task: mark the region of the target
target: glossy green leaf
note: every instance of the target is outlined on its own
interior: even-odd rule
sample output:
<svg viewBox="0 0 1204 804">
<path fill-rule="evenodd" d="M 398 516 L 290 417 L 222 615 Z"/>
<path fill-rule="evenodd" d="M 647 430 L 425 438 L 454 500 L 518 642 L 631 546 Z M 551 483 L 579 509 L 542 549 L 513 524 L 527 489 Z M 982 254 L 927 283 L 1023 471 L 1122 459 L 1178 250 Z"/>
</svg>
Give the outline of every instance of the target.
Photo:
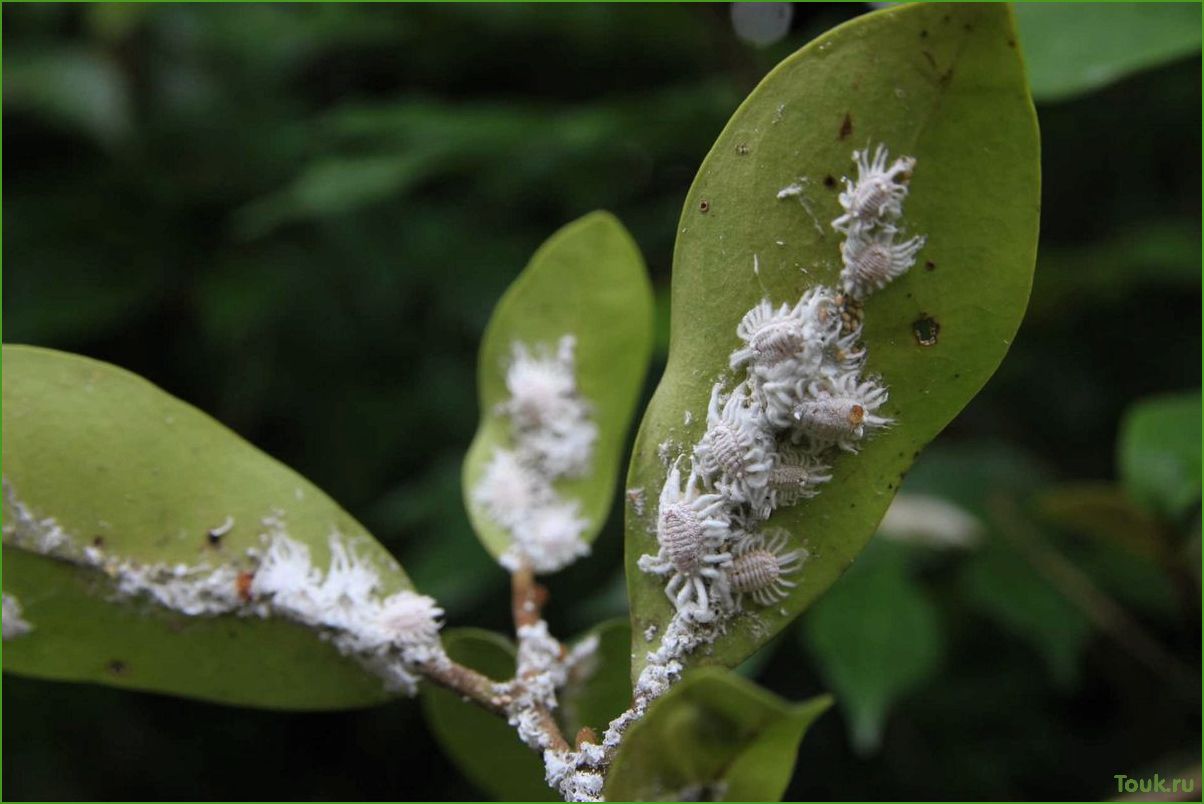
<svg viewBox="0 0 1204 804">
<path fill-rule="evenodd" d="M 799 743 L 808 728 L 831 704 L 830 696 L 821 696 L 799 704 L 789 703 L 737 675 L 714 667 L 693 671 L 651 706 L 645 717 L 630 728 L 610 770 L 605 789 L 606 798 L 613 801 L 702 800 L 739 801 L 778 801 L 791 779 Z"/>
<path fill-rule="evenodd" d="M 630 627 L 626 617 L 607 621 L 590 630 L 585 636 L 593 635 L 598 637 L 598 647 L 594 658 L 583 666 L 582 671 L 570 680 L 560 695 L 557 717 L 567 738 L 572 739 L 582 727 L 589 727 L 598 735 L 602 734 L 608 724 L 630 706 L 632 691 L 630 676 Z"/>
<path fill-rule="evenodd" d="M 839 214 L 836 179 L 852 171 L 851 151 L 877 142 L 918 159 L 904 216 L 908 229 L 929 236 L 915 269 L 866 301 L 864 340 L 869 352 L 867 372 L 882 374 L 892 396 L 882 410 L 897 423 L 868 442 L 860 454 L 835 457 L 833 478 L 817 498 L 777 512 L 768 524 L 786 528 L 811 551 L 800 585 L 781 606 L 759 611 L 755 622 L 736 622 L 708 653 L 692 661 L 736 665 L 819 597 L 849 565 L 870 538 L 912 459 L 980 389 L 1003 358 L 1025 310 L 1035 255 L 1039 200 L 1038 138 L 1009 10 L 1000 4 L 914 4 L 867 14 L 826 33 L 778 66 L 745 101 L 719 137 L 686 198 L 674 257 L 671 342 L 667 367 L 638 435 L 628 483 L 655 501 L 668 471 L 658 452 L 666 442 L 676 455 L 701 438 L 712 383 L 725 374 L 738 320 L 764 296 L 776 303 L 797 300 L 811 285 L 838 281 L 840 237 L 826 224 Z M 667 621 L 672 613 L 659 579 L 637 570 L 638 556 L 655 551 L 655 504 L 642 513 L 628 510 L 626 555 L 634 634 Z M 935 345 L 921 345 L 913 328 L 926 318 L 940 326 Z M 803 181 L 805 206 L 796 199 L 777 200 L 778 189 Z"/>
<path fill-rule="evenodd" d="M 102 362 L 47 349 L 6 345 L 3 349 L 3 461 L 6 525 L 13 523 L 17 500 L 39 519 L 52 517 L 72 541 L 74 554 L 93 544 L 113 558 L 141 563 L 255 569 L 246 551 L 263 546 L 263 517 L 281 513 L 291 537 L 308 545 L 319 568 L 329 561 L 328 536 L 339 531 L 380 572 L 384 594 L 410 586 L 400 567 L 349 514 L 304 478 L 259 451 L 202 412 L 174 398 L 134 374 Z M 317 709 L 364 705 L 385 699 L 381 683 L 316 635 L 287 622 L 234 617 L 184 617 L 143 602 L 116 602 L 104 574 L 31 553 L 13 545 L 5 531 L 4 589 L 18 596 L 35 631 L 4 646 L 4 670 L 52 679 L 95 682 L 252 706 Z M 215 542 L 208 531 L 232 522 L 231 530 Z"/>
<path fill-rule="evenodd" d="M 1197 53 L 1201 42 L 1201 15 L 1198 3 L 1016 3 L 1016 15 L 1034 98 L 1042 102 L 1065 100 L 1108 85 L 1128 75 Z"/>
<path fill-rule="evenodd" d="M 444 689 L 427 684 L 423 686 L 421 696 L 427 722 L 443 750 L 467 779 L 489 795 L 501 801 L 541 801 L 558 799 L 544 780 L 543 762 L 538 755 L 521 742 L 513 728 L 502 719 Z M 465 628 L 446 631 L 443 636 L 445 650 L 452 659 L 500 681 L 513 678 L 515 670 L 515 650 L 512 643 L 500 635 L 480 629 Z"/>
<path fill-rule="evenodd" d="M 576 337 L 576 373 L 579 392 L 589 402 L 598 431 L 590 471 L 582 477 L 562 479 L 554 485 L 561 495 L 580 502 L 582 515 L 590 524 L 583 538 L 591 542 L 601 528 L 612 502 L 619 464 L 625 450 L 630 424 L 643 382 L 652 346 L 653 299 L 640 251 L 623 226 L 609 213 L 594 212 L 562 228 L 541 247 L 498 304 L 486 330 L 481 347 L 478 370 L 481 422 L 463 465 L 464 499 L 479 538 L 494 557 L 502 555 L 512 538 L 473 501 L 471 494 L 495 449 L 511 445 L 510 423 L 496 406 L 509 397 L 504 380 L 514 343 L 555 345 L 567 333 Z"/>
<path fill-rule="evenodd" d="M 851 742 L 860 753 L 869 753 L 879 748 L 890 705 L 935 676 L 944 652 L 943 630 L 937 608 L 917 581 L 908 573 L 907 548 L 877 539 L 855 567 L 844 576 L 804 619 L 802 632 L 828 686 L 833 690 L 848 722 Z"/>
<path fill-rule="evenodd" d="M 1122 424 L 1118 445 L 1119 473 L 1126 488 L 1136 502 L 1156 514 L 1172 518 L 1181 517 L 1199 501 L 1201 493 L 1201 397 L 1198 391 L 1148 399 L 1135 405 L 1128 411 Z"/>
</svg>

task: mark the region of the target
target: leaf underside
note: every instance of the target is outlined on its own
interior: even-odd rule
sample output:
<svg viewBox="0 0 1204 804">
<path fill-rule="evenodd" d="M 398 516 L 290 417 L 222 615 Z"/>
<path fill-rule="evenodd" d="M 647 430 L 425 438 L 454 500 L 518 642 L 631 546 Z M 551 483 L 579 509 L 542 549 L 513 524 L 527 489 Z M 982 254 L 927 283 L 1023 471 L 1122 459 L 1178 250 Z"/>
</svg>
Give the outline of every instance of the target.
<svg viewBox="0 0 1204 804">
<path fill-rule="evenodd" d="M 639 555 L 656 552 L 655 503 L 667 473 L 665 460 L 687 453 L 705 431 L 706 405 L 714 381 L 736 382 L 727 366 L 741 316 L 761 299 L 792 303 L 814 284 L 838 285 L 840 236 L 828 225 L 841 212 L 837 199 L 841 178 L 852 172 L 851 151 L 884 143 L 893 155 L 910 154 L 918 159 L 902 218 L 907 231 L 929 237 L 912 271 L 865 301 L 866 374 L 881 374 L 891 393 L 881 412 L 897 422 L 868 441 L 859 454 L 834 457 L 832 478 L 817 498 L 777 511 L 765 526 L 783 528 L 811 553 L 794 591 L 779 605 L 736 619 L 710 651 L 690 658 L 696 664 L 736 665 L 801 613 L 838 578 L 868 542 L 913 458 L 981 388 L 1002 360 L 1023 315 L 1033 276 L 1039 210 L 1039 138 L 1009 10 L 1002 4 L 915 4 L 868 14 L 826 33 L 775 68 L 736 112 L 706 159 L 685 201 L 674 258 L 669 362 L 638 434 L 627 486 L 643 490 L 649 503 L 643 512 L 627 509 L 626 560 L 634 639 L 633 675 L 640 673 L 647 650 L 637 640 L 651 624 L 662 630 L 673 612 L 660 579 L 638 571 Z M 802 198 L 777 199 L 777 191 L 795 182 L 803 185 Z"/>
<path fill-rule="evenodd" d="M 108 364 L 48 349 L 7 345 L 3 347 L 3 466 L 5 486 L 4 592 L 16 595 L 33 632 L 5 643 L 4 670 L 56 680 L 86 681 L 242 705 L 277 708 L 324 709 L 369 705 L 387 698 L 381 682 L 310 631 L 291 623 L 248 616 L 184 616 L 142 599 L 120 600 L 104 572 L 40 555 L 9 543 L 18 503 L 37 519 L 52 518 L 71 539 L 74 553 L 94 545 L 116 561 L 254 571 L 248 550 L 264 547 L 264 516 L 282 518 L 290 537 L 309 546 L 315 565 L 324 569 L 329 561 L 328 538 L 336 532 L 378 571 L 383 595 L 411 585 L 394 559 L 345 511 L 307 480 L 261 452 L 200 411 L 176 399 L 136 375 Z M 214 541 L 208 533 L 229 523 L 229 531 Z"/>
</svg>

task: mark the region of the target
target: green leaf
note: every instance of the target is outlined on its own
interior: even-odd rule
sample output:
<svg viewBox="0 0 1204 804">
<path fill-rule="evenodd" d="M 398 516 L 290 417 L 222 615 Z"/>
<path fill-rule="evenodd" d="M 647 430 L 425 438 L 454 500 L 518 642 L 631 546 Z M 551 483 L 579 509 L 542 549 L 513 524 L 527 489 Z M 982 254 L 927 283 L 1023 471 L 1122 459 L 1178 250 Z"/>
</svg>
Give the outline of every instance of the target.
<svg viewBox="0 0 1204 804">
<path fill-rule="evenodd" d="M 1120 487 L 1107 483 L 1086 481 L 1058 485 L 1042 494 L 1039 500 L 1040 512 L 1047 520 L 1071 531 L 1091 537 L 1105 539 L 1147 558 L 1156 559 L 1164 555 L 1165 548 L 1161 525 L 1144 510 L 1134 504 Z"/>
<path fill-rule="evenodd" d="M 604 796 L 611 801 L 702 800 L 741 801 L 778 801 L 791 779 L 799 743 L 808 728 L 831 704 L 830 696 L 821 696 L 799 704 L 791 704 L 739 676 L 716 668 L 694 670 L 651 706 L 645 717 L 630 728 L 618 752 L 607 779 Z"/>
<path fill-rule="evenodd" d="M 685 203 L 674 257 L 671 344 L 667 367 L 638 434 L 627 485 L 655 501 L 668 471 L 657 453 L 663 443 L 683 453 L 702 436 L 711 384 L 726 374 L 739 319 L 762 298 L 792 303 L 814 284 L 837 284 L 840 238 L 827 224 L 840 213 L 834 179 L 852 171 L 851 150 L 879 142 L 918 159 L 905 212 L 908 229 L 929 236 L 916 268 L 869 299 L 864 307 L 868 373 L 881 373 L 891 392 L 883 411 L 897 423 L 868 442 L 860 454 L 835 457 L 832 479 L 817 498 L 777 512 L 768 523 L 793 533 L 811 552 L 799 585 L 782 604 L 733 624 L 710 652 L 691 661 L 735 666 L 816 600 L 852 562 L 874 532 L 903 474 L 918 453 L 980 389 L 1002 360 L 1023 315 L 1031 283 L 1038 221 L 1039 175 L 1037 129 L 1007 7 L 1000 4 L 915 4 L 864 15 L 821 36 L 773 70 L 734 115 L 705 161 Z M 643 513 L 628 511 L 626 557 L 634 635 L 667 622 L 672 610 L 658 578 L 637 570 L 639 556 L 656 551 L 654 504 Z M 927 317 L 940 326 L 936 345 L 920 346 L 913 327 Z M 803 180 L 806 208 L 795 199 L 777 200 L 778 189 Z"/>
<path fill-rule="evenodd" d="M 24 110 L 93 138 L 104 145 L 114 145 L 130 133 L 133 112 L 128 81 L 116 61 L 96 52 L 75 48 L 46 49 L 40 48 L 25 52 L 15 51 L 5 57 L 4 103 L 12 111 Z"/>
<path fill-rule="evenodd" d="M 1015 551 L 1008 543 L 995 539 L 963 565 L 959 575 L 959 586 L 969 606 L 997 623 L 1016 638 L 1031 645 L 1043 659 L 1054 681 L 1064 688 L 1071 688 L 1077 680 L 1081 654 L 1091 634 L 1091 626 L 1084 615 Z"/>
<path fill-rule="evenodd" d="M 502 719 L 446 690 L 428 684 L 423 686 L 421 696 L 426 721 L 446 754 L 466 777 L 483 791 L 501 801 L 538 801 L 557 800 L 545 781 L 543 763 L 538 755 L 521 742 L 513 728 Z M 442 637 L 445 650 L 452 659 L 499 681 L 513 678 L 515 670 L 515 649 L 511 642 L 498 634 L 478 629 L 465 628 L 446 631 Z"/>
<path fill-rule="evenodd" d="M 200 411 L 172 397 L 134 374 L 98 361 L 42 348 L 3 346 L 3 458 L 6 526 L 15 521 L 18 501 L 37 519 L 52 518 L 72 541 L 66 552 L 78 557 L 85 546 L 99 546 L 107 556 L 120 561 L 254 571 L 247 550 L 263 547 L 264 517 L 281 514 L 291 537 L 308 545 L 317 567 L 329 561 L 328 537 L 337 530 L 379 572 L 383 594 L 410 587 L 400 567 L 349 514 L 304 478 L 262 453 Z M 312 632 L 287 622 L 228 616 L 188 618 L 143 601 L 118 602 L 104 573 L 31 553 L 12 543 L 6 527 L 4 554 L 4 589 L 19 598 L 34 632 L 5 645 L 4 670 L 51 679 L 94 682 L 251 706 L 314 709 L 367 705 L 387 698 L 380 682 Z M 208 532 L 230 522 L 230 531 L 214 543 Z"/>
<path fill-rule="evenodd" d="M 510 420 L 496 409 L 509 396 L 504 380 L 515 343 L 555 345 L 565 334 L 576 336 L 575 363 L 578 391 L 589 404 L 598 433 L 590 469 L 583 477 L 562 479 L 553 484 L 561 496 L 578 501 L 589 526 L 581 538 L 591 542 L 601 529 L 612 502 L 619 463 L 625 451 L 627 435 L 651 354 L 653 307 L 652 292 L 638 248 L 619 221 L 605 212 L 594 212 L 562 228 L 541 247 L 498 304 L 486 330 L 481 347 L 478 370 L 481 421 L 463 467 L 464 500 L 479 538 L 492 555 L 499 557 L 511 543 L 511 536 L 474 501 L 472 492 L 495 450 L 511 446 Z"/>
<path fill-rule="evenodd" d="M 861 753 L 871 753 L 879 748 L 889 708 L 895 701 L 919 687 L 937 672 L 944 652 L 944 638 L 938 611 L 918 582 L 911 577 L 906 562 L 906 548 L 878 539 L 852 570 L 843 577 L 805 618 L 802 631 L 828 686 L 834 690 L 848 722 L 852 745 Z"/>
<path fill-rule="evenodd" d="M 1097 3 L 1086 5 L 1055 3 L 1020 3 L 1014 6 L 1034 98 L 1042 102 L 1065 100 L 1106 86 L 1130 74 L 1182 58 L 1199 51 L 1201 40 L 1201 17 L 1198 3 Z"/>
<path fill-rule="evenodd" d="M 1146 399 L 1130 408 L 1122 422 L 1118 445 L 1119 472 L 1123 483 L 1136 502 L 1156 514 L 1174 519 L 1183 516 L 1199 501 L 1201 493 L 1201 395 L 1197 391 Z"/>
<path fill-rule="evenodd" d="M 581 637 L 598 636 L 598 647 L 594 659 L 586 663 L 579 677 L 570 679 L 560 694 L 558 717 L 566 737 L 572 740 L 582 727 L 589 727 L 598 735 L 602 734 L 609 723 L 629 707 L 632 697 L 630 674 L 630 625 L 626 618 L 616 618 L 598 625 Z"/>
</svg>

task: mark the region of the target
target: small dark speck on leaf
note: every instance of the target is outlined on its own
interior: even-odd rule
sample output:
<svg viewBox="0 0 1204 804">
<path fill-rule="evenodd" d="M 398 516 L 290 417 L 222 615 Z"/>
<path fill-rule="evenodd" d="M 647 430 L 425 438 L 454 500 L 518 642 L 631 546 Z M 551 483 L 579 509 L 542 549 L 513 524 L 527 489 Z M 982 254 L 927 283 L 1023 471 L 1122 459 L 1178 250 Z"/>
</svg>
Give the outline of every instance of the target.
<svg viewBox="0 0 1204 804">
<path fill-rule="evenodd" d="M 748 155 L 751 151 L 751 147 L 744 143 L 741 143 L 736 146 L 736 153 L 741 156 Z"/>
<path fill-rule="evenodd" d="M 840 127 L 838 135 L 838 140 L 845 140 L 853 131 L 853 122 L 851 116 L 851 114 L 846 112 Z"/>
<path fill-rule="evenodd" d="M 969 23 L 963 23 L 963 30 L 966 32 L 972 32 L 975 28 Z"/>
<path fill-rule="evenodd" d="M 939 80 L 942 85 L 947 86 L 952 80 L 954 72 L 952 67 L 947 70 L 940 76 Z"/>
<path fill-rule="evenodd" d="M 926 260 L 924 266 L 926 271 L 931 271 L 935 270 L 936 266 L 935 262 L 931 260 Z"/>
<path fill-rule="evenodd" d="M 913 294 L 909 292 L 909 293 L 906 294 L 906 298 L 911 299 L 913 296 Z"/>
<path fill-rule="evenodd" d="M 942 16 L 942 22 L 948 24 L 951 20 L 951 19 L 950 15 L 946 14 Z"/>
<path fill-rule="evenodd" d="M 940 328 L 939 323 L 934 319 L 926 314 L 921 314 L 921 317 L 912 324 L 912 328 L 915 339 L 920 346 L 928 347 L 936 345 Z"/>
<path fill-rule="evenodd" d="M 213 530 L 207 531 L 207 543 L 212 546 L 217 546 L 221 544 L 223 534 Z"/>
<path fill-rule="evenodd" d="M 954 374 L 954 378 L 955 380 L 960 379 L 961 375 L 960 372 Z"/>
<path fill-rule="evenodd" d="M 921 38 L 926 38 L 928 37 L 928 33 L 927 29 L 922 29 L 919 34 Z"/>
<path fill-rule="evenodd" d="M 850 503 L 849 507 L 851 508 L 855 508 L 856 507 L 855 503 Z"/>
<path fill-rule="evenodd" d="M 97 548 L 103 548 L 105 543 L 105 538 L 101 535 L 96 535 L 92 541 L 92 545 Z"/>
<path fill-rule="evenodd" d="M 1014 39 L 1010 39 L 1010 37 L 1007 41 L 1007 44 L 1009 48 L 1015 49 L 1016 45 L 1016 40 Z"/>
<path fill-rule="evenodd" d="M 833 176 L 829 174 L 823 179 L 823 183 L 826 188 L 832 189 L 837 186 L 837 180 Z"/>
<path fill-rule="evenodd" d="M 700 212 L 704 214 L 708 212 L 710 208 L 710 204 L 708 200 L 704 199 L 699 203 L 699 208 Z"/>
<path fill-rule="evenodd" d="M 123 660 L 117 659 L 112 659 L 106 664 L 105 669 L 107 672 L 115 676 L 125 676 L 128 672 L 128 665 Z"/>
</svg>

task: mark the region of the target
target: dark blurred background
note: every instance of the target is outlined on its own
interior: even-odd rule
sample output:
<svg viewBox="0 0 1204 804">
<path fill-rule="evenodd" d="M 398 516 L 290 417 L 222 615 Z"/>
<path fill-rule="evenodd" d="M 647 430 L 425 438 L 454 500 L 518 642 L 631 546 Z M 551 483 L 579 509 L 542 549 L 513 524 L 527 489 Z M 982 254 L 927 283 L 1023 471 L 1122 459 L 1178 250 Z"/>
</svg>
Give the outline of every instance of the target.
<svg viewBox="0 0 1204 804">
<path fill-rule="evenodd" d="M 6 4 L 3 8 L 4 339 L 79 352 L 129 368 L 209 413 L 326 489 L 398 555 L 419 588 L 442 601 L 451 624 L 507 629 L 506 579 L 477 546 L 460 502 L 459 464 L 476 426 L 475 351 L 492 306 L 541 240 L 562 224 L 596 207 L 615 211 L 643 248 L 658 292 L 661 337 L 648 391 L 663 366 L 670 259 L 679 207 L 699 162 L 740 100 L 775 63 L 825 29 L 868 10 L 863 4 L 798 4 L 791 9 L 724 6 L 62 5 Z M 785 698 L 836 690 L 842 702 L 806 736 L 788 797 L 810 799 L 1091 799 L 1116 795 L 1113 774 L 1200 774 L 1199 453 L 1201 100 L 1198 5 L 1173 7 L 1078 6 L 1019 9 L 1042 130 L 1044 183 L 1041 244 L 1031 311 L 997 377 L 921 458 L 903 491 L 924 496 L 803 621 L 742 669 Z M 411 702 L 337 714 L 276 713 L 4 677 L 4 794 L 6 799 L 469 799 L 487 795 L 459 777 Z M 1150 413 L 1172 451 L 1195 445 L 1186 505 L 1132 491 L 1117 437 L 1152 395 L 1185 393 L 1194 429 Z M 551 579 L 553 628 L 565 635 L 626 611 L 619 517 L 613 516 L 590 559 Z M 941 510 L 971 515 L 974 528 L 951 526 Z M 912 613 L 905 628 L 889 619 L 897 609 Z"/>
</svg>

